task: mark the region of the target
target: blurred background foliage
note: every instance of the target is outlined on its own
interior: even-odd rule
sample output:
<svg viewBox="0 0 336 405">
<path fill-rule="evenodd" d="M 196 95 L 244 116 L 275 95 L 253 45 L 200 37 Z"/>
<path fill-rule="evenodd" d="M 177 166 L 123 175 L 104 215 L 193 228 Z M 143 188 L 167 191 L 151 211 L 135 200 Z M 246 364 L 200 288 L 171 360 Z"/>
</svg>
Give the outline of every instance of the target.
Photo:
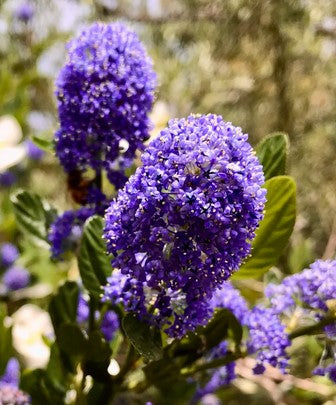
<svg viewBox="0 0 336 405">
<path fill-rule="evenodd" d="M 152 116 L 155 126 L 153 134 L 165 125 L 169 118 L 186 116 L 191 113 L 217 113 L 249 133 L 253 146 L 270 132 L 283 131 L 288 133 L 291 145 L 289 171 L 296 179 L 298 186 L 298 217 L 294 234 L 286 256 L 277 267 L 267 274 L 267 280 L 281 278 L 281 274 L 300 271 L 315 258 L 333 258 L 336 250 L 336 166 L 334 162 L 336 154 L 336 2 L 332 0 L 91 0 L 36 0 L 30 2 L 34 11 L 31 19 L 24 21 L 17 16 L 17 10 L 26 0 L 0 0 L 0 116 L 9 114 L 17 119 L 21 127 L 24 139 L 34 136 L 50 141 L 57 126 L 56 101 L 53 94 L 55 77 L 65 58 L 65 42 L 84 25 L 95 20 L 111 21 L 121 19 L 133 27 L 139 34 L 153 59 L 160 80 Z M 48 251 L 34 247 L 29 241 L 22 240 L 16 227 L 9 197 L 14 188 L 21 187 L 35 192 L 48 199 L 59 209 L 70 208 L 73 204 L 66 190 L 65 177 L 55 157 L 47 152 L 41 160 L 23 160 L 11 169 L 17 175 L 17 182 L 10 187 L 0 186 L 0 242 L 7 241 L 15 242 L 21 249 L 20 263 L 28 268 L 41 284 L 52 290 L 63 277 L 71 278 L 76 271 L 65 264 L 50 263 Z M 280 395 L 270 381 L 239 378 L 230 389 L 223 391 L 222 396 L 229 404 L 242 403 L 247 397 L 250 404 L 285 403 L 325 403 L 330 394 L 328 386 L 316 384 L 305 390 L 302 385 L 283 381 L 280 385 Z M 307 374 L 299 359 L 316 357 L 316 345 L 298 346 L 295 366 L 304 378 Z M 244 292 L 252 299 L 258 297 L 263 284 L 256 282 L 250 292 Z M 33 293 L 34 300 L 44 307 L 45 291 Z M 26 301 L 31 296 L 18 295 L 16 299 Z"/>
</svg>

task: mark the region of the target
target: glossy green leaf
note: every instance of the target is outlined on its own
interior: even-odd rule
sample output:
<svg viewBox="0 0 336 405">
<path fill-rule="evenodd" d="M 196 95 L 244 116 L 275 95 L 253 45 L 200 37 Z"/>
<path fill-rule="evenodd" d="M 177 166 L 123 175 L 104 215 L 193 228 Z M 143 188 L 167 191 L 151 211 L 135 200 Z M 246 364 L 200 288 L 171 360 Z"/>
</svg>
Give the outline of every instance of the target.
<svg viewBox="0 0 336 405">
<path fill-rule="evenodd" d="M 76 322 L 78 301 L 79 295 L 79 289 L 77 283 L 68 281 L 60 287 L 57 293 L 51 300 L 49 307 L 49 311 L 52 321 L 56 335 L 57 335 L 60 328 L 62 324 L 68 323 L 72 323 Z"/>
<path fill-rule="evenodd" d="M 256 233 L 256 236 L 252 244 L 252 255 L 241 267 L 239 271 L 233 275 L 233 279 L 246 278 L 256 278 L 260 276 L 277 263 L 283 251 L 287 244 L 294 227 L 296 215 L 296 186 L 294 180 L 288 176 L 277 176 L 264 183 L 267 190 L 267 202 L 265 206 L 265 215 Z"/>
<path fill-rule="evenodd" d="M 289 144 L 288 136 L 284 133 L 279 132 L 270 135 L 264 139 L 257 145 L 256 152 L 260 162 L 263 166 L 264 176 L 265 174 L 265 181 L 275 176 L 282 175 L 286 174 L 286 169 L 287 159 Z"/>
<path fill-rule="evenodd" d="M 78 261 L 79 268 L 83 284 L 90 293 L 97 297 L 102 293 L 101 286 L 106 284 L 106 277 L 111 274 L 111 268 L 110 259 L 106 252 L 105 242 L 102 237 L 103 229 L 103 218 L 96 216 L 89 218 L 85 225 L 80 247 Z"/>
<path fill-rule="evenodd" d="M 147 361 L 159 360 L 162 356 L 162 345 L 160 331 L 156 328 L 150 325 L 145 322 L 138 320 L 134 314 L 127 314 L 124 318 L 122 324 L 124 330 L 127 336 L 135 348 L 144 358 Z"/>
<path fill-rule="evenodd" d="M 49 203 L 40 198 L 37 194 L 25 191 L 19 191 L 10 198 L 13 204 L 14 211 L 19 228 L 24 232 L 28 234 L 31 239 L 38 245 L 48 248 L 48 234 L 49 228 L 56 216 L 56 210 L 51 207 Z"/>
</svg>

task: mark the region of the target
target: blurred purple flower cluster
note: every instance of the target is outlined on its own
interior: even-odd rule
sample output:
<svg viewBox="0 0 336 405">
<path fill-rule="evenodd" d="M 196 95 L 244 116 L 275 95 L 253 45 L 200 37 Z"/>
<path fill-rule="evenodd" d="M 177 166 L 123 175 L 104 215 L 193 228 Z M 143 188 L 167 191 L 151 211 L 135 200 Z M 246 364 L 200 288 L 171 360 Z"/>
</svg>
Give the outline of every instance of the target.
<svg viewBox="0 0 336 405">
<path fill-rule="evenodd" d="M 16 358 L 12 358 L 8 361 L 5 373 L 0 378 L 0 404 L 7 405 L 27 405 L 31 404 L 31 400 L 29 396 L 18 388 L 19 382 L 20 371 L 20 367 L 18 362 Z"/>
<path fill-rule="evenodd" d="M 2 275 L 2 279 L 1 281 L 7 291 L 13 291 L 27 287 L 30 282 L 31 277 L 29 271 L 19 265 L 16 265 L 15 263 L 19 256 L 18 249 L 13 244 L 9 243 L 3 243 L 0 247 L 0 268 L 4 271 Z"/>
</svg>

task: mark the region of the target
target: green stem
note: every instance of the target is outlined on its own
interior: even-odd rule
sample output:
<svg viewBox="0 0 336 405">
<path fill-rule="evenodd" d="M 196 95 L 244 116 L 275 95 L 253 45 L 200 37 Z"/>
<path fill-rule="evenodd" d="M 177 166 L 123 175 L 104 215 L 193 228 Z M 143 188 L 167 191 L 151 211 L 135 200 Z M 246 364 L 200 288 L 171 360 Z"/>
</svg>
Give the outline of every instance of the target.
<svg viewBox="0 0 336 405">
<path fill-rule="evenodd" d="M 249 354 L 245 351 L 241 352 L 240 351 L 235 353 L 229 353 L 225 356 L 221 358 L 218 358 L 208 362 L 181 369 L 181 375 L 185 377 L 191 376 L 197 372 L 219 367 L 224 366 L 228 364 L 241 358 L 245 358 Z M 322 328 L 335 322 L 336 322 L 336 316 L 328 316 L 316 324 L 300 328 L 296 330 L 289 334 L 289 338 L 293 339 L 300 336 L 316 334 L 321 332 Z M 131 388 L 126 386 L 121 385 L 120 391 L 124 390 L 131 389 L 137 392 L 142 392 L 146 390 L 151 384 L 147 381 L 144 380 L 139 382 L 136 386 Z M 126 360 L 123 369 L 127 363 L 128 365 L 128 360 Z M 123 376 L 125 375 L 123 372 Z"/>
<path fill-rule="evenodd" d="M 85 382 L 86 377 L 84 372 L 83 371 L 80 381 L 75 381 L 76 393 L 76 399 L 74 403 L 74 405 L 86 405 L 87 403 L 86 395 L 84 394 Z"/>
<path fill-rule="evenodd" d="M 135 361 L 137 360 L 138 356 L 133 346 L 130 344 L 125 361 L 119 373 L 116 377 L 112 378 L 109 384 L 105 385 L 103 394 L 102 398 L 104 399 L 105 403 L 110 403 L 116 394 L 118 392 L 122 391 L 122 384 L 125 376 L 131 369 Z"/>
<path fill-rule="evenodd" d="M 226 365 L 234 361 L 247 356 L 249 354 L 246 352 L 238 352 L 236 353 L 230 353 L 224 357 L 215 359 L 209 362 L 204 363 L 191 367 L 182 369 L 181 374 L 185 376 L 190 376 L 197 372 Z M 300 336 L 306 335 L 310 335 L 315 334 L 321 332 L 322 328 L 335 322 L 336 318 L 335 316 L 330 316 L 323 319 L 319 322 L 313 325 L 308 326 L 300 328 L 293 332 L 289 334 L 289 338 L 293 339 Z"/>
<path fill-rule="evenodd" d="M 229 353 L 225 356 L 224 357 L 215 359 L 209 362 L 204 363 L 191 367 L 182 369 L 180 373 L 184 376 L 190 376 L 196 373 L 197 372 L 213 368 L 221 367 L 241 358 L 247 357 L 248 353 L 246 352 L 238 352 L 236 353 Z"/>
<path fill-rule="evenodd" d="M 320 333 L 323 327 L 330 325 L 336 322 L 336 317 L 334 316 L 328 316 L 317 323 L 313 325 L 311 325 L 304 327 L 298 329 L 289 334 L 289 338 L 292 339 L 305 335 L 312 335 Z"/>
<path fill-rule="evenodd" d="M 132 344 L 130 344 L 125 361 L 119 373 L 116 377 L 116 381 L 117 381 L 121 384 L 125 376 L 130 370 L 137 358 L 138 357 Z"/>
<path fill-rule="evenodd" d="M 105 316 L 109 309 L 109 305 L 105 304 L 102 307 L 101 312 L 100 310 L 99 318 L 97 319 L 97 323 L 100 327 L 101 325 L 101 324 Z"/>
<path fill-rule="evenodd" d="M 95 300 L 93 296 L 91 295 L 90 294 L 89 309 L 89 328 L 88 328 L 90 333 L 91 332 L 96 329 L 95 311 L 96 309 Z"/>
<path fill-rule="evenodd" d="M 99 190 L 102 190 L 102 174 L 101 170 L 97 170 L 96 172 L 95 181 L 94 179 L 95 184 Z"/>
</svg>

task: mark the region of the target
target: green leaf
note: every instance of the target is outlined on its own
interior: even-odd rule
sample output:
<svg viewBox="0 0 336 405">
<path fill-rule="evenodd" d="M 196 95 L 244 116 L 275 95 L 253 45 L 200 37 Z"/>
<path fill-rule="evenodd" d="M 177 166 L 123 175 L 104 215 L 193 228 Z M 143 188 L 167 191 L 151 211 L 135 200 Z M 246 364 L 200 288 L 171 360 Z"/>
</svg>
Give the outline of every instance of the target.
<svg viewBox="0 0 336 405">
<path fill-rule="evenodd" d="M 288 137 L 285 133 L 278 132 L 270 135 L 264 139 L 257 145 L 256 152 L 260 162 L 263 167 L 265 178 L 267 180 L 275 176 L 284 175 L 286 171 L 287 158 L 289 146 L 289 142 Z"/>
<path fill-rule="evenodd" d="M 41 405 L 46 404 L 51 405 L 51 400 L 50 395 L 46 386 L 44 378 L 45 378 L 45 370 L 39 369 L 34 370 L 30 371 L 25 371 L 21 377 L 21 381 L 20 386 L 24 391 L 29 393 L 32 399 L 34 404 Z"/>
<path fill-rule="evenodd" d="M 61 355 L 58 347 L 56 343 L 53 343 L 50 350 L 50 356 L 48 364 L 46 370 L 46 374 L 48 377 L 51 384 L 53 385 L 54 389 L 61 393 L 65 394 L 67 390 L 67 385 L 66 371 L 63 366 L 61 359 Z"/>
<path fill-rule="evenodd" d="M 206 338 L 204 344 L 206 349 L 208 350 L 216 346 L 230 335 L 231 335 L 236 345 L 239 346 L 241 341 L 243 332 L 241 326 L 239 322 L 232 313 L 232 312 L 226 309 L 220 309 L 215 312 L 213 317 L 208 324 L 204 327 L 198 329 L 198 334 L 202 335 Z"/>
<path fill-rule="evenodd" d="M 237 351 L 239 347 L 240 347 L 243 335 L 243 330 L 242 326 L 236 317 L 232 314 L 230 315 L 233 315 L 229 317 L 229 335 L 232 339 L 234 341 Z"/>
<path fill-rule="evenodd" d="M 86 353 L 88 345 L 87 346 L 87 341 L 82 331 L 78 325 L 74 323 L 66 323 L 61 325 L 58 332 L 57 341 L 60 349 L 70 357 L 74 356 L 75 357 L 83 357 Z"/>
<path fill-rule="evenodd" d="M 147 324 L 148 323 L 138 320 L 134 314 L 127 314 L 124 318 L 122 324 L 124 330 L 127 336 L 137 351 L 144 357 L 145 361 L 150 361 L 159 360 L 162 356 L 162 345 L 160 331 L 156 328 Z"/>
<path fill-rule="evenodd" d="M 89 338 L 87 344 L 87 349 L 85 355 L 84 372 L 92 376 L 95 381 L 105 382 L 110 383 L 110 376 L 107 371 L 109 365 L 112 352 L 109 343 L 106 342 L 102 333 L 98 330 L 94 330 L 89 334 Z"/>
<path fill-rule="evenodd" d="M 24 391 L 29 393 L 32 399 L 32 404 L 41 405 L 60 405 L 64 404 L 64 392 L 59 390 L 54 387 L 52 382 L 47 374 L 46 370 L 40 369 L 37 369 L 30 371 L 25 371 L 21 377 L 21 382 L 20 386 Z"/>
<path fill-rule="evenodd" d="M 42 200 L 39 196 L 34 193 L 23 191 L 19 191 L 11 197 L 17 222 L 20 229 L 24 232 L 29 234 L 29 236 L 37 245 L 48 248 L 49 247 L 48 240 L 48 231 L 51 224 L 54 220 L 57 214 L 56 210 L 51 207 L 48 202 Z"/>
<path fill-rule="evenodd" d="M 41 149 L 47 152 L 54 152 L 54 144 L 52 140 L 48 140 L 37 136 L 32 136 L 32 140 L 35 144 L 37 146 Z"/>
<path fill-rule="evenodd" d="M 78 259 L 78 263 L 81 277 L 84 285 L 89 292 L 98 299 L 102 291 L 101 286 L 106 284 L 106 279 L 108 275 L 110 275 L 112 270 L 109 256 L 106 253 L 106 249 L 104 241 L 102 237 L 103 229 L 103 219 L 95 215 L 86 221 L 80 247 Z"/>
<path fill-rule="evenodd" d="M 62 328 L 64 324 L 76 324 L 77 310 L 79 295 L 79 288 L 76 282 L 66 281 L 59 289 L 57 293 L 51 300 L 49 304 L 49 312 L 53 325 L 56 337 L 56 342 L 60 349 L 60 358 L 65 369 L 72 373 L 75 373 L 77 360 L 73 356 L 69 355 L 67 350 L 63 350 L 65 346 L 63 337 L 64 331 Z"/>
<path fill-rule="evenodd" d="M 144 367 L 143 370 L 148 381 L 157 386 L 167 386 L 167 384 L 171 384 L 175 383 L 180 376 L 180 370 L 173 360 L 162 359 L 157 361 L 153 361 Z"/>
<path fill-rule="evenodd" d="M 233 279 L 247 278 L 251 277 L 256 278 L 262 275 L 273 266 L 276 265 L 283 251 L 287 244 L 294 227 L 296 215 L 296 186 L 294 180 L 288 176 L 277 176 L 264 183 L 267 190 L 267 201 L 265 207 L 265 214 L 264 218 L 261 222 L 255 238 L 252 244 L 252 255 L 241 267 L 239 271 L 233 275 Z"/>
<path fill-rule="evenodd" d="M 153 361 L 144 367 L 143 371 L 146 377 L 146 380 L 156 387 L 160 393 L 160 397 L 156 399 L 163 405 L 174 404 L 185 404 L 191 402 L 191 398 L 195 392 L 195 383 L 188 381 L 181 375 L 180 371 L 185 365 L 185 360 L 180 361 L 176 358 L 169 359 L 164 358 L 157 361 Z"/>
<path fill-rule="evenodd" d="M 79 289 L 77 283 L 68 281 L 59 288 L 58 292 L 51 300 L 49 306 L 49 311 L 53 325 L 56 335 L 57 335 L 62 324 L 69 323 L 76 323 L 78 301 L 79 295 Z"/>
</svg>

